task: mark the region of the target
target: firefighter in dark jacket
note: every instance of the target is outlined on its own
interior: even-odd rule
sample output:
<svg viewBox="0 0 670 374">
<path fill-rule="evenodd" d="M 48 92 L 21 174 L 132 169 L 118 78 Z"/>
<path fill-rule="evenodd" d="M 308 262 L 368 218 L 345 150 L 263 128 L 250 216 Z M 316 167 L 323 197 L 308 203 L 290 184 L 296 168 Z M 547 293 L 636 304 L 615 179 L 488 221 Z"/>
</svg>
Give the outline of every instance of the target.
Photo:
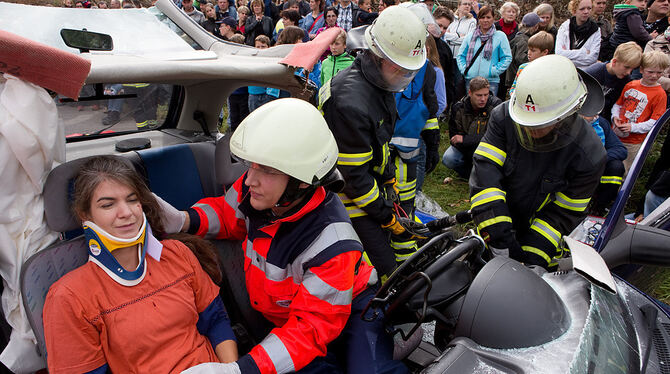
<svg viewBox="0 0 670 374">
<path fill-rule="evenodd" d="M 480 235 L 486 240 L 493 255 L 507 255 L 519 261 L 552 269 L 561 255 L 559 244 L 563 235 L 568 235 L 586 215 L 585 210 L 605 168 L 606 153 L 599 138 L 580 114 L 592 117 L 602 110 L 604 99 L 601 87 L 591 76 L 575 68 L 569 59 L 556 55 L 549 55 L 538 59 L 529 64 L 518 77 L 517 86 L 509 101 L 494 108 L 485 134 L 475 152 L 470 180 L 471 210 Z"/>
<path fill-rule="evenodd" d="M 360 53 L 352 65 L 339 73 L 320 89 L 320 104 L 326 120 L 337 141 L 339 151 L 338 166 L 347 184 L 340 196 L 352 220 L 353 225 L 361 240 L 366 253 L 372 263 L 382 275 L 388 275 L 396 268 L 395 257 L 389 243 L 389 233 L 409 240 L 414 236 L 406 229 L 407 225 L 394 214 L 391 203 L 387 198 L 386 190 L 393 191 L 395 183 L 394 170 L 389 151 L 389 142 L 393 134 L 397 113 L 393 92 L 403 91 L 426 61 L 425 39 L 427 35 L 424 23 L 408 9 L 392 6 L 383 11 L 373 25 L 365 29 L 366 50 Z"/>
</svg>

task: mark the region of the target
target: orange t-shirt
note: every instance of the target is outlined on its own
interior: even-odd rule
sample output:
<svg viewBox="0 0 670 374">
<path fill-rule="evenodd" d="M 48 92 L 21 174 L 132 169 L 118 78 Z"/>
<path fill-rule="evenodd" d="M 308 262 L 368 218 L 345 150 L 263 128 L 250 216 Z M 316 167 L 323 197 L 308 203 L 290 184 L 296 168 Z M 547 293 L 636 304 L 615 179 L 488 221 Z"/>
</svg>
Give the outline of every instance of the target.
<svg viewBox="0 0 670 374">
<path fill-rule="evenodd" d="M 219 289 L 204 271 L 191 251 L 179 241 L 166 239 L 159 262 L 147 254 L 146 259 L 147 270 L 145 277 L 139 284 L 129 287 L 117 283 L 95 264 L 90 262 L 67 274 L 51 286 L 45 302 L 44 323 L 49 373 L 86 373 L 107 363 L 113 373 L 178 373 L 187 368 L 205 362 L 219 362 L 217 357 L 208 339 L 197 331 L 196 325 L 200 312 L 206 309 L 219 294 Z"/>
<path fill-rule="evenodd" d="M 616 104 L 620 105 L 619 120 L 625 123 L 640 123 L 651 119 L 656 120 L 660 118 L 665 111 L 666 107 L 666 93 L 660 85 L 650 87 L 642 85 L 640 80 L 635 80 L 626 84 Z M 631 132 L 627 137 L 620 138 L 622 142 L 632 144 L 638 144 L 643 142 L 646 137 L 647 133 L 635 133 Z"/>
</svg>

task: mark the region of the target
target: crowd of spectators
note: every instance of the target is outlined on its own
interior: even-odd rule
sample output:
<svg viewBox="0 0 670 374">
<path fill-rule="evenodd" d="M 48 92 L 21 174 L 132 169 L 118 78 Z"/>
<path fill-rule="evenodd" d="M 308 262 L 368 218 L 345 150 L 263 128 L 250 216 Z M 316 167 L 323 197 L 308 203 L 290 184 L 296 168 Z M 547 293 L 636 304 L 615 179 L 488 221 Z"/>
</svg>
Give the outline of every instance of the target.
<svg viewBox="0 0 670 374">
<path fill-rule="evenodd" d="M 606 104 L 599 119 L 588 118 L 595 124 L 607 123 L 628 150 L 628 156 L 621 160 L 629 167 L 646 133 L 665 110 L 670 87 L 668 14 L 670 10 L 670 0 L 625 0 L 620 4 L 613 4 L 613 12 L 607 12 L 608 0 L 572 0 L 567 4 L 571 17 L 564 20 L 557 19 L 551 4 L 541 3 L 527 14 L 521 14 L 521 8 L 513 1 L 504 2 L 499 8 L 472 0 L 459 0 L 455 9 L 430 0 L 420 0 L 432 14 L 437 28 L 431 31 L 435 47 L 435 69 L 439 69 L 438 99 L 446 104 L 440 106 L 440 118 L 449 120 L 449 130 L 460 129 L 461 133 L 447 133 L 451 147 L 443 157 L 444 164 L 455 170 L 460 177 L 467 178 L 470 154 L 477 144 L 468 144 L 482 135 L 486 127 L 486 116 L 495 95 L 501 100 L 508 99 L 518 75 L 529 61 L 547 54 L 555 53 L 567 57 L 578 67 L 592 74 L 604 88 Z M 347 31 L 358 26 L 371 24 L 386 7 L 397 4 L 400 0 L 285 0 L 278 3 L 268 0 L 174 0 L 187 14 L 212 34 L 226 41 L 235 41 L 259 48 L 310 41 L 325 29 L 339 26 L 343 31 L 320 60 L 312 73 L 298 72 L 320 86 L 354 61 L 355 53 L 347 50 Z M 229 125 L 233 128 L 252 110 L 265 103 L 288 93 L 269 87 L 250 87 L 237 89 L 229 102 L 230 113 Z M 138 0 L 98 0 L 64 0 L 63 7 L 125 8 L 141 6 Z M 478 82 L 474 91 L 469 87 L 474 78 Z M 483 101 L 483 90 L 491 94 Z M 465 147 L 462 139 L 469 139 Z M 464 123 L 453 123 L 457 118 Z"/>
</svg>

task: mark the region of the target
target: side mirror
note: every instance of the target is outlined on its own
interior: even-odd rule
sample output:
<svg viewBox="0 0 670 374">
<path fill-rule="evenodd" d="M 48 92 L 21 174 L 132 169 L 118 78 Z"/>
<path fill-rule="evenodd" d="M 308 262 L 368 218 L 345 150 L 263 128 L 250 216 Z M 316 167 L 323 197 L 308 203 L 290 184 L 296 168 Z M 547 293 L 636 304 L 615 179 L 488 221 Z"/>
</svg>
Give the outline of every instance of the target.
<svg viewBox="0 0 670 374">
<path fill-rule="evenodd" d="M 68 47 L 79 49 L 80 53 L 88 52 L 92 50 L 103 51 L 111 51 L 113 48 L 113 43 L 111 35 L 87 31 L 86 29 L 79 30 L 69 29 L 61 29 L 60 34 L 63 40 Z"/>
</svg>

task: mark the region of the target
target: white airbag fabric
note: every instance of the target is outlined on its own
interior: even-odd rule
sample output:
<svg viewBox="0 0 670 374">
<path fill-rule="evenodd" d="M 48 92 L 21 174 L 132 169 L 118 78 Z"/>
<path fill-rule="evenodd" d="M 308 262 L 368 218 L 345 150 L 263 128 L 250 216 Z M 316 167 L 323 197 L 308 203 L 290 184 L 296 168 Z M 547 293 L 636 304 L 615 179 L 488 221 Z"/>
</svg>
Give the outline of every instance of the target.
<svg viewBox="0 0 670 374">
<path fill-rule="evenodd" d="M 19 281 L 22 264 L 32 255 L 52 243 L 59 235 L 47 228 L 44 216 L 44 206 L 42 196 L 42 187 L 49 172 L 53 167 L 65 161 L 65 139 L 62 124 L 59 120 L 55 103 L 45 89 L 5 74 L 5 83 L 0 77 L 0 161 L 0 220 L 0 274 L 4 282 L 4 290 L 2 294 L 2 310 L 13 330 L 9 344 L 0 355 L 0 361 L 16 373 L 28 373 L 46 367 L 44 359 L 36 354 L 34 335 L 27 320 L 21 299 Z"/>
</svg>

